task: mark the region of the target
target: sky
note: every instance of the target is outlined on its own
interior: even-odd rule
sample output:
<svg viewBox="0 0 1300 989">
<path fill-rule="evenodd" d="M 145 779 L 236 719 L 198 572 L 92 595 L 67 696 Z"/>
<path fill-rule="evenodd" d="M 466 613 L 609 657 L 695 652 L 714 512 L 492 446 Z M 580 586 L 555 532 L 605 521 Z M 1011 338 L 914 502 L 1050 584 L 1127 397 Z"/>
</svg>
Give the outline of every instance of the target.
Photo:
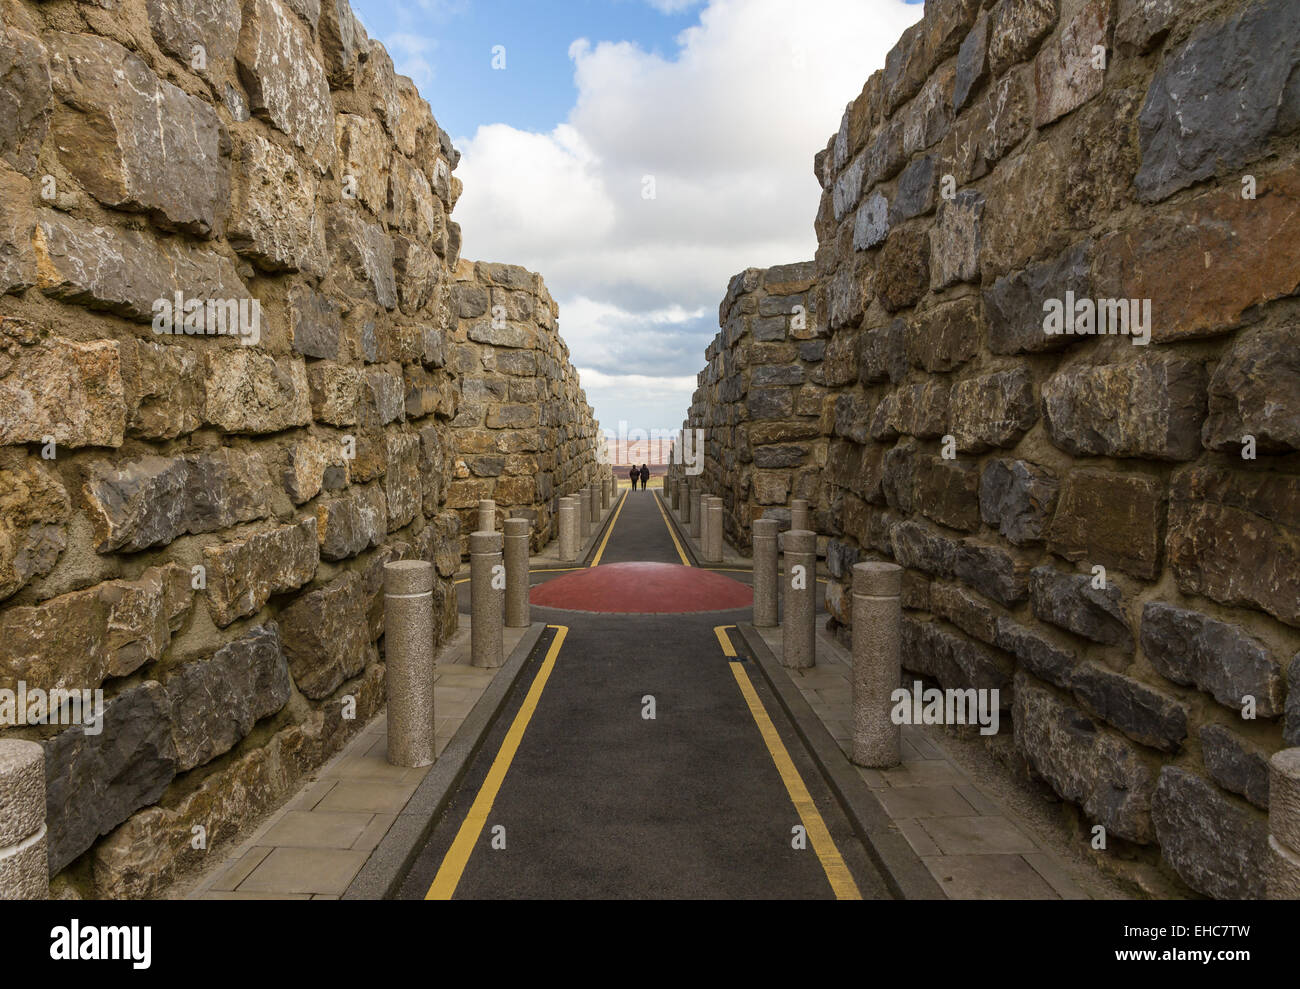
<svg viewBox="0 0 1300 989">
<path fill-rule="evenodd" d="M 813 225 L 820 195 L 812 159 L 838 128 L 844 109 L 923 7 L 905 0 L 411 0 L 350 0 L 368 33 L 386 46 L 399 73 L 410 76 L 463 156 L 457 172 L 465 187 L 453 217 L 463 228 L 462 258 L 518 264 L 541 273 L 560 308 L 560 330 L 603 429 L 666 430 L 680 427 L 717 326 L 717 308 L 732 275 L 743 270 L 811 259 L 816 247 Z"/>
</svg>

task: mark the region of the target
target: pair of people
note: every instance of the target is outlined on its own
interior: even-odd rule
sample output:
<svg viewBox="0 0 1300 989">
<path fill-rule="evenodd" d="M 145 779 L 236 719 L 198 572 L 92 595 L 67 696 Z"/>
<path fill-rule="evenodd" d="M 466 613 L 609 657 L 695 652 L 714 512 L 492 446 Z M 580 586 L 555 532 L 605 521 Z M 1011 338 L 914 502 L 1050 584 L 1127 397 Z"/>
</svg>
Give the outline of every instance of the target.
<svg viewBox="0 0 1300 989">
<path fill-rule="evenodd" d="M 645 490 L 650 474 L 648 465 L 644 464 L 639 468 L 633 465 L 629 472 L 632 489 L 636 491 L 638 478 L 640 480 L 641 490 Z"/>
</svg>

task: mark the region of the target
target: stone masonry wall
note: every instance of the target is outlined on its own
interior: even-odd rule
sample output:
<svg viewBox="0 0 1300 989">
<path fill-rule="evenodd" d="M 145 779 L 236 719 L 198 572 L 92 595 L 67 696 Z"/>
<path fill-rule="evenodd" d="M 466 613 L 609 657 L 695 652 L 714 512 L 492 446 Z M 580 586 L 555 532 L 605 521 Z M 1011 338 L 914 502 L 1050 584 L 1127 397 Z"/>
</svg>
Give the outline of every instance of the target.
<svg viewBox="0 0 1300 989">
<path fill-rule="evenodd" d="M 460 562 L 460 519 L 448 501 L 460 452 L 450 437 L 459 405 L 493 369 L 448 366 L 458 324 L 452 308 L 461 232 L 450 216 L 462 186 L 451 174 L 460 157 L 418 93 L 340 0 L 106 0 L 101 5 L 0 0 L 0 691 L 103 688 L 107 701 L 102 733 L 58 724 L 0 727 L 5 735 L 42 740 L 46 750 L 51 865 L 56 895 L 149 896 L 205 861 L 339 749 L 384 704 L 381 568 L 390 559 L 421 557 L 435 563 L 438 640 L 456 628 L 452 577 Z M 203 317 L 261 306 L 257 335 L 164 334 L 167 302 L 183 316 L 192 300 L 190 331 L 204 329 Z M 514 394 L 541 390 L 536 373 L 519 377 Z"/>
<path fill-rule="evenodd" d="M 814 167 L 824 190 L 817 222 L 817 306 L 831 331 L 823 360 L 829 443 L 818 505 L 827 515 L 831 623 L 847 627 L 849 568 L 857 559 L 890 558 L 906 567 L 904 666 L 947 687 L 998 687 L 1013 719 L 1014 748 L 1002 754 L 1048 783 L 1077 813 L 1081 843 L 1106 828 L 1099 863 L 1160 890 L 1177 881 L 1214 898 L 1263 895 L 1268 755 L 1300 741 L 1300 306 L 1300 7 L 1291 0 L 927 0 L 924 19 L 908 30 L 853 103 Z M 1138 346 L 1131 335 L 1049 334 L 1046 308 L 1070 300 L 1150 300 L 1150 343 Z M 740 401 L 720 392 L 705 402 Z"/>
<path fill-rule="evenodd" d="M 517 266 L 461 261 L 457 268 L 453 299 L 457 318 L 450 351 L 452 365 L 461 377 L 459 410 L 451 425 L 456 464 L 447 504 L 461 515 L 463 549 L 468 553 L 468 536 L 476 524 L 479 499 L 491 498 L 498 504 L 498 522 L 513 516 L 533 520 L 532 544 L 537 550 L 558 536 L 558 499 L 604 476 L 596 462 L 602 436 L 558 329 L 558 309 L 540 276 Z"/>
<path fill-rule="evenodd" d="M 707 350 L 708 366 L 701 374 L 685 428 L 703 430 L 705 449 L 703 483 L 723 498 L 724 536 L 736 546 L 750 546 L 750 521 L 769 513 L 788 522 L 790 498 L 804 498 L 819 505 L 828 440 L 821 362 L 825 347 L 825 320 L 818 320 L 811 290 L 815 281 L 814 263 L 806 262 L 767 269 L 749 269 L 733 278 L 718 313 L 721 330 Z M 673 476 L 684 476 L 684 466 L 674 465 Z"/>
</svg>

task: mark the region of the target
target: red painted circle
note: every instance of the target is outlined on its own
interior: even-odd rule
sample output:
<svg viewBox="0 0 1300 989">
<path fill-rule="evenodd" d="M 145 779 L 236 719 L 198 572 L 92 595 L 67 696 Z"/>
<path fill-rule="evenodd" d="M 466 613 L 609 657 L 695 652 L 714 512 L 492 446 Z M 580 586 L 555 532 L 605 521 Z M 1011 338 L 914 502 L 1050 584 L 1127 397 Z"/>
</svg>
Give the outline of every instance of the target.
<svg viewBox="0 0 1300 989">
<path fill-rule="evenodd" d="M 602 565 L 561 576 L 532 588 L 529 599 L 536 605 L 561 609 L 593 612 L 655 614 L 717 611 L 749 607 L 752 603 L 752 588 L 724 575 L 675 564 L 636 562 Z"/>
</svg>

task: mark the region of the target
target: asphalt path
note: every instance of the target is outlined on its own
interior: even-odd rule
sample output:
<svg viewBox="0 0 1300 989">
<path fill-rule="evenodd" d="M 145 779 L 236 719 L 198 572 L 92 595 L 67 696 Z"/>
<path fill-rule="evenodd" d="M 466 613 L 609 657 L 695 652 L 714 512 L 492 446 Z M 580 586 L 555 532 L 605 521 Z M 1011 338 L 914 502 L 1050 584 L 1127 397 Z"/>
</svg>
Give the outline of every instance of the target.
<svg viewBox="0 0 1300 989">
<path fill-rule="evenodd" d="M 628 613 L 604 613 L 533 606 L 533 619 L 549 626 L 444 815 L 402 885 L 401 898 L 797 899 L 884 898 L 889 894 L 753 661 L 737 651 L 736 624 L 750 620 L 750 609 L 664 614 L 631 614 L 645 602 L 633 583 L 626 594 Z M 655 491 L 628 492 L 598 566 L 649 562 L 682 565 Z M 564 579 L 565 575 L 535 574 L 535 582 Z"/>
</svg>

